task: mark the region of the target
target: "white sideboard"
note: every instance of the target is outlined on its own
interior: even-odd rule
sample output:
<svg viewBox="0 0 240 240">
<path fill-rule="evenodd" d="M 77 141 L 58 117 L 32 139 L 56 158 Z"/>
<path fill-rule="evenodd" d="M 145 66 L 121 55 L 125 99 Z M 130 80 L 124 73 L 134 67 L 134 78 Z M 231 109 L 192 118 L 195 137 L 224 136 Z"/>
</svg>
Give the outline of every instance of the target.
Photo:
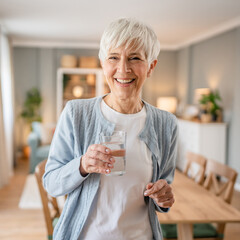
<svg viewBox="0 0 240 240">
<path fill-rule="evenodd" d="M 179 133 L 178 148 L 177 167 L 181 170 L 183 170 L 185 166 L 186 152 L 190 151 L 201 154 L 207 158 L 213 159 L 221 163 L 226 164 L 226 145 L 227 123 L 201 123 L 180 119 L 178 119 Z"/>
</svg>

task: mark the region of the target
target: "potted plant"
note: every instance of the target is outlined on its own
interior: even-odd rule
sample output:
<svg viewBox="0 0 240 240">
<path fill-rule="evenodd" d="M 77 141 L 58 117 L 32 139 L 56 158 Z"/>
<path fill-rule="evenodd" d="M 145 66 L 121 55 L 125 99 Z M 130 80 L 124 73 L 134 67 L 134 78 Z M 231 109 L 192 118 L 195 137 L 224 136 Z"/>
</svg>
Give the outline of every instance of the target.
<svg viewBox="0 0 240 240">
<path fill-rule="evenodd" d="M 35 121 L 40 121 L 41 123 L 42 119 L 40 113 L 40 108 L 42 100 L 42 98 L 38 89 L 37 88 L 33 88 L 29 90 L 28 90 L 26 94 L 26 98 L 24 104 L 23 109 L 20 115 L 25 121 L 27 123 L 29 130 L 32 128 L 32 122 Z M 30 155 L 30 147 L 26 145 L 24 145 L 22 150 L 23 152 L 23 156 L 28 159 Z"/>
<path fill-rule="evenodd" d="M 219 104 L 219 103 L 221 100 L 221 98 L 219 93 L 216 89 L 216 91 L 212 91 L 208 94 L 202 95 L 199 101 L 201 110 L 201 118 L 203 118 L 207 119 L 207 116 L 209 117 L 209 122 L 210 121 L 221 121 L 222 109 L 222 108 Z"/>
<path fill-rule="evenodd" d="M 26 94 L 26 98 L 25 100 L 23 109 L 21 113 L 21 117 L 25 119 L 27 123 L 31 124 L 34 121 L 42 121 L 42 119 L 40 113 L 40 108 L 42 100 L 39 90 L 37 88 L 33 88 L 29 90 L 28 90 Z"/>
</svg>

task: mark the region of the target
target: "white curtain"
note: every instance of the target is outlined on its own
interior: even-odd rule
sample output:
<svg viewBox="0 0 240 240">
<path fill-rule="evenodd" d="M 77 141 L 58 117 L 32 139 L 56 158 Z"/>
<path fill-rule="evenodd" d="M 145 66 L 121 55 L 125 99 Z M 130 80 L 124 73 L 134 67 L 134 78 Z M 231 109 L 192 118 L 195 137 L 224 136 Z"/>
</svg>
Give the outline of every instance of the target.
<svg viewBox="0 0 240 240">
<path fill-rule="evenodd" d="M 14 94 L 13 87 L 12 61 L 11 46 L 9 40 L 7 36 L 0 27 L 0 187 L 1 187 L 7 184 L 11 175 L 13 174 L 14 152 L 13 142 L 14 142 L 13 138 L 14 128 L 14 103 L 13 98 Z"/>
</svg>

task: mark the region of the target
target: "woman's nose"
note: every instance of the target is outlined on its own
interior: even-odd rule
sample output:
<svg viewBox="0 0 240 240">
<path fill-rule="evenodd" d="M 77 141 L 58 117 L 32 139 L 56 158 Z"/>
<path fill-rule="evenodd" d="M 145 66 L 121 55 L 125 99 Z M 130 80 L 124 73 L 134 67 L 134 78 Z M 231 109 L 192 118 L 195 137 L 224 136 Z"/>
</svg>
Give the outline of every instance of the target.
<svg viewBox="0 0 240 240">
<path fill-rule="evenodd" d="M 131 71 L 128 61 L 124 59 L 121 59 L 118 64 L 118 68 L 117 71 L 121 73 L 124 73 L 131 72 Z"/>
</svg>

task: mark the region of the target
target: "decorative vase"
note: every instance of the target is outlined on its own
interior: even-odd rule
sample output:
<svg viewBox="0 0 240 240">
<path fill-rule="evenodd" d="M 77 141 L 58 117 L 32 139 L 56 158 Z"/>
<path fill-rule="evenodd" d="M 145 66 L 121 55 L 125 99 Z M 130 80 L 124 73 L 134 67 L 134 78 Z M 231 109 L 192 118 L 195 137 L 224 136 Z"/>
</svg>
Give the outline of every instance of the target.
<svg viewBox="0 0 240 240">
<path fill-rule="evenodd" d="M 212 122 L 212 115 L 207 113 L 203 113 L 202 115 L 201 113 L 201 122 L 206 123 Z"/>
<path fill-rule="evenodd" d="M 77 66 L 77 58 L 75 56 L 71 55 L 64 55 L 63 57 L 62 55 L 61 62 L 61 67 L 66 68 L 76 68 Z"/>
<path fill-rule="evenodd" d="M 31 150 L 30 151 L 30 146 L 27 145 L 23 147 L 22 152 L 23 156 L 25 159 L 29 159 Z"/>
</svg>

